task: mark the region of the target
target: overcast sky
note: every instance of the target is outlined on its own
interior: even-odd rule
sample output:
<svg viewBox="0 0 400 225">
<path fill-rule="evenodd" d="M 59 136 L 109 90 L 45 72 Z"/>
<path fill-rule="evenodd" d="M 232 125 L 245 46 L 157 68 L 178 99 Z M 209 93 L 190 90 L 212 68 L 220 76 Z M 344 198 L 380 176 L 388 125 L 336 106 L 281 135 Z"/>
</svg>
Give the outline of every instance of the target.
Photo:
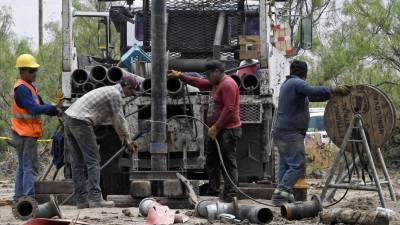
<svg viewBox="0 0 400 225">
<path fill-rule="evenodd" d="M 35 50 L 38 45 L 38 0 L 0 0 L 0 7 L 5 6 L 11 7 L 14 24 L 11 29 L 20 37 L 27 37 L 31 39 L 31 45 Z M 62 0 L 43 0 L 43 20 L 45 24 L 51 21 L 57 21 L 61 23 L 61 6 Z M 47 34 L 44 30 L 44 41 L 46 41 Z"/>
</svg>

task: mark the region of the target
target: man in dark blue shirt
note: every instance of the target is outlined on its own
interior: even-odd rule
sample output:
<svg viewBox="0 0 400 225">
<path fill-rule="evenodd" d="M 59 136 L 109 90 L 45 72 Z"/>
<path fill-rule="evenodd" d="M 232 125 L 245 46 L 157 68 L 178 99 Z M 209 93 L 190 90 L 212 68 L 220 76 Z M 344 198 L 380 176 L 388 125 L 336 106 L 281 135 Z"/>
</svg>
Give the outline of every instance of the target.
<svg viewBox="0 0 400 225">
<path fill-rule="evenodd" d="M 314 102 L 319 102 L 328 100 L 333 96 L 337 95 L 342 96 L 349 94 L 351 89 L 347 86 L 338 86 L 333 88 L 327 87 L 311 86 L 304 81 L 307 79 L 307 65 L 304 61 L 294 60 L 290 67 L 290 74 L 282 85 L 280 90 L 277 114 L 277 118 L 273 130 L 273 134 L 274 142 L 279 150 L 279 164 L 278 185 L 272 196 L 272 201 L 275 206 L 280 206 L 287 202 L 294 202 L 293 193 L 293 187 L 299 178 L 305 174 L 305 153 L 304 140 L 306 132 L 308 128 L 309 114 L 309 101 Z"/>
<path fill-rule="evenodd" d="M 31 54 L 23 54 L 16 59 L 16 66 L 19 70 L 20 78 L 14 85 L 14 96 L 11 107 L 11 112 L 12 116 L 11 121 L 11 132 L 13 139 L 13 143 L 16 149 L 18 158 L 18 162 L 15 179 L 15 194 L 13 197 L 13 201 L 14 201 L 23 196 L 29 196 L 34 197 L 34 185 L 38 171 L 37 139 L 42 136 L 42 125 L 40 115 L 44 114 L 54 116 L 58 114 L 58 110 L 55 106 L 44 103 L 33 84 L 36 78 L 36 74 L 40 64 L 36 64 L 36 60 Z"/>
</svg>

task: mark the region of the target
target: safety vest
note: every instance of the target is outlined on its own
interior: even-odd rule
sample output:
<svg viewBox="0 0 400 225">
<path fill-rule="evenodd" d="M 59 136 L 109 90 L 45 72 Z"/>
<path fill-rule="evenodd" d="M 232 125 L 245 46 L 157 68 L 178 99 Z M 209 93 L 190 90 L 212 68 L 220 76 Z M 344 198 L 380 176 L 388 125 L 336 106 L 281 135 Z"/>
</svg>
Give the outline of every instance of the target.
<svg viewBox="0 0 400 225">
<path fill-rule="evenodd" d="M 42 127 L 41 120 L 39 115 L 35 115 L 29 114 L 29 112 L 23 108 L 22 108 L 17 105 L 14 97 L 11 108 L 12 117 L 11 120 L 11 129 L 19 135 L 21 136 L 34 137 L 42 137 Z M 41 104 L 35 88 L 30 84 L 20 79 L 14 84 L 14 93 L 16 88 L 22 84 L 26 86 L 30 91 L 34 100 L 37 104 Z"/>
</svg>

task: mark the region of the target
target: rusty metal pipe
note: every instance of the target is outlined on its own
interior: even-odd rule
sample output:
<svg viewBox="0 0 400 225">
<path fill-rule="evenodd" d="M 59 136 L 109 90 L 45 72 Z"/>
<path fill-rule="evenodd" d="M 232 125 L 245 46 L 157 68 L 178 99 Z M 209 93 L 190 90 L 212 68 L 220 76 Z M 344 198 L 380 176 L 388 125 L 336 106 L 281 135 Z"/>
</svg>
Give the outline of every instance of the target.
<svg viewBox="0 0 400 225">
<path fill-rule="evenodd" d="M 72 82 L 77 86 L 81 85 L 89 81 L 89 74 L 86 70 L 82 69 L 77 69 L 73 71 L 71 77 Z"/>
<path fill-rule="evenodd" d="M 320 211 L 322 211 L 322 206 L 320 198 L 318 196 L 314 195 L 311 199 L 310 201 L 295 203 L 288 203 L 281 206 L 281 216 L 287 219 L 288 220 L 299 220 L 305 218 L 310 218 L 317 217 Z"/>
<path fill-rule="evenodd" d="M 362 225 L 389 225 L 390 221 L 389 215 L 379 212 L 373 211 L 375 212 L 364 212 L 357 210 L 340 208 L 336 208 L 331 210 L 324 210 L 320 215 L 320 222 L 326 224 L 339 224 L 339 223 L 355 225 L 355 224 Z"/>
<path fill-rule="evenodd" d="M 106 79 L 107 75 L 107 68 L 101 65 L 97 65 L 92 68 L 90 72 L 90 77 L 94 80 L 92 81 L 98 82 L 102 82 Z"/>
<path fill-rule="evenodd" d="M 55 200 L 53 195 L 50 195 L 50 199 L 47 203 L 41 204 L 39 205 L 35 199 L 31 197 L 25 196 L 18 198 L 16 202 L 13 204 L 12 208 L 12 212 L 15 218 L 22 220 L 27 220 L 33 218 L 51 218 L 55 216 L 62 218 L 62 215 L 58 205 L 56 201 Z"/>
</svg>

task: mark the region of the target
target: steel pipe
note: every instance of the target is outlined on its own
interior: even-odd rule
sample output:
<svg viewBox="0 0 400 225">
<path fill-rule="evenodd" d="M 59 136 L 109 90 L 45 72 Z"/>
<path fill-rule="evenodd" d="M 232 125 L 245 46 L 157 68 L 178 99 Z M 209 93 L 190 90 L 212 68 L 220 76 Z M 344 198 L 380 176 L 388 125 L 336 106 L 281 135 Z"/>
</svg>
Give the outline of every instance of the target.
<svg viewBox="0 0 400 225">
<path fill-rule="evenodd" d="M 236 75 L 230 75 L 230 77 L 234 80 L 237 85 L 239 89 L 241 88 L 242 84 L 240 77 L 239 77 Z"/>
<path fill-rule="evenodd" d="M 259 87 L 259 80 L 255 75 L 251 74 L 246 74 L 241 77 L 241 86 L 242 86 L 244 90 L 249 91 L 254 91 L 258 89 Z"/>
<path fill-rule="evenodd" d="M 87 82 L 82 85 L 82 90 L 83 88 L 84 93 L 90 92 L 90 91 L 94 90 L 95 86 L 95 84 L 91 82 Z"/>
<path fill-rule="evenodd" d="M 174 98 L 179 98 L 184 96 L 184 86 L 182 82 L 178 79 L 168 79 L 167 82 L 167 90 L 169 95 Z"/>
<path fill-rule="evenodd" d="M 239 209 L 236 218 L 240 220 L 246 219 L 250 221 L 248 222 L 262 224 L 271 222 L 273 218 L 273 214 L 271 210 L 269 208 L 257 206 L 255 205 L 239 205 Z"/>
<path fill-rule="evenodd" d="M 141 81 L 141 89 L 143 90 L 144 94 L 149 95 L 151 94 L 151 79 L 149 78 L 145 79 L 144 79 L 142 83 Z"/>
<path fill-rule="evenodd" d="M 170 59 L 168 62 L 168 69 L 172 70 L 176 70 L 184 72 L 205 72 L 206 70 L 205 66 L 207 62 L 207 59 L 183 59 L 177 58 L 179 59 Z"/>
<path fill-rule="evenodd" d="M 213 59 L 220 59 L 221 45 L 222 40 L 224 31 L 225 23 L 225 12 L 223 11 L 222 10 L 219 14 L 216 30 L 215 35 L 213 47 Z"/>
<path fill-rule="evenodd" d="M 83 84 L 89 81 L 89 75 L 87 71 L 83 69 L 77 69 L 73 71 L 71 77 L 72 75 L 72 79 L 71 79 L 74 84 L 78 86 Z"/>
<path fill-rule="evenodd" d="M 156 200 L 153 198 L 144 198 L 139 204 L 139 212 L 142 216 L 146 217 L 148 214 L 148 212 L 150 208 L 151 207 L 155 204 L 157 204 Z"/>
<path fill-rule="evenodd" d="M 95 89 L 100 88 L 106 86 L 106 84 L 101 82 L 97 82 L 99 83 L 95 83 L 94 88 Z"/>
<path fill-rule="evenodd" d="M 51 218 L 55 216 L 62 218 L 62 215 L 58 205 L 55 200 L 53 195 L 50 195 L 50 199 L 47 203 L 41 204 L 39 205 L 35 199 L 31 197 L 25 196 L 18 198 L 16 202 L 13 204 L 12 208 L 12 212 L 15 217 L 16 218 L 22 220 L 27 220 L 33 218 Z"/>
<path fill-rule="evenodd" d="M 127 75 L 135 77 L 135 78 L 139 83 L 144 82 L 142 81 L 146 79 L 140 76 L 129 72 L 123 68 L 114 66 L 116 67 L 114 67 L 110 68 L 107 73 L 107 81 L 110 82 L 114 82 L 111 80 L 117 80 L 119 81 L 123 76 L 127 76 Z M 116 83 L 115 81 L 114 83 Z"/>
<path fill-rule="evenodd" d="M 102 82 L 106 79 L 107 75 L 107 68 L 101 65 L 97 65 L 92 68 L 90 72 L 90 77 L 94 80 L 92 81 L 98 82 Z"/>
<path fill-rule="evenodd" d="M 109 69 L 107 73 L 107 79 L 110 83 L 115 84 L 120 80 L 122 79 L 123 75 L 124 74 L 122 69 L 118 67 L 113 67 Z"/>
<path fill-rule="evenodd" d="M 299 220 L 305 218 L 310 218 L 317 217 L 320 211 L 322 211 L 322 206 L 320 198 L 318 196 L 314 195 L 310 201 L 294 203 L 288 203 L 281 206 L 281 215 L 282 217 L 287 219 L 288 220 Z"/>
<path fill-rule="evenodd" d="M 235 201 L 231 203 L 214 202 L 212 201 L 205 200 L 198 203 L 195 208 L 196 214 L 206 218 L 210 220 L 214 220 L 218 218 L 218 215 L 223 214 L 231 214 L 235 215 L 237 219 L 241 220 L 248 219 L 252 223 L 268 223 L 272 221 L 273 217 L 272 211 L 268 208 L 258 206 L 254 205 L 240 205 Z"/>
</svg>

